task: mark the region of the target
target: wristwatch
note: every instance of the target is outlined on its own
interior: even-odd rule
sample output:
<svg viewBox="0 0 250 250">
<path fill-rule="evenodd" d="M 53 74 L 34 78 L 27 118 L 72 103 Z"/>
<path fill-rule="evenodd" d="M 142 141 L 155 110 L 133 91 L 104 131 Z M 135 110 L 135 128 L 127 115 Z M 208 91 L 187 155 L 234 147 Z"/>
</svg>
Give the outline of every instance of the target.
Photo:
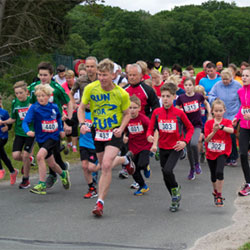
<svg viewBox="0 0 250 250">
<path fill-rule="evenodd" d="M 220 130 L 223 130 L 225 126 L 223 125 L 222 124 Z"/>
<path fill-rule="evenodd" d="M 84 121 L 83 123 L 80 123 L 79 125 L 80 129 L 83 125 L 85 125 Z"/>
</svg>

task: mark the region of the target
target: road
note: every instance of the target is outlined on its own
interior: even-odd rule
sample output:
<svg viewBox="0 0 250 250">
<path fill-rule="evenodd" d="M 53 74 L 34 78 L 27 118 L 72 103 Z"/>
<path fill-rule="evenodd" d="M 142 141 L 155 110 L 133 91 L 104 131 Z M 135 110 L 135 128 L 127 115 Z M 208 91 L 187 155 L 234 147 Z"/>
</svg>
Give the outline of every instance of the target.
<svg viewBox="0 0 250 250">
<path fill-rule="evenodd" d="M 44 196 L 35 195 L 26 190 L 18 190 L 18 184 L 12 187 L 6 182 L 0 184 L 0 211 L 1 215 L 0 228 L 0 250 L 15 249 L 19 250 L 28 249 L 40 250 L 45 249 L 69 249 L 112 250 L 133 249 L 172 250 L 187 249 L 193 245 L 196 240 L 208 233 L 232 224 L 231 218 L 235 211 L 233 203 L 237 196 L 237 191 L 243 181 L 243 175 L 240 167 L 225 167 L 225 183 L 224 188 L 225 206 L 221 208 L 214 207 L 208 167 L 207 164 L 202 164 L 203 173 L 193 181 L 186 180 L 189 168 L 187 159 L 179 162 L 175 170 L 177 180 L 181 186 L 182 199 L 180 210 L 175 213 L 169 212 L 170 197 L 164 185 L 159 163 L 152 159 L 151 164 L 152 174 L 147 183 L 150 188 L 148 193 L 139 197 L 133 196 L 133 190 L 129 189 L 132 179 L 120 180 L 118 176 L 119 167 L 113 170 L 113 178 L 109 193 L 105 201 L 104 216 L 100 218 L 93 217 L 91 212 L 95 203 L 95 199 L 88 200 L 81 198 L 87 190 L 80 164 L 73 165 L 70 170 L 72 186 L 68 191 L 63 189 L 60 181 Z M 32 184 L 37 183 L 37 177 L 33 177 Z"/>
</svg>

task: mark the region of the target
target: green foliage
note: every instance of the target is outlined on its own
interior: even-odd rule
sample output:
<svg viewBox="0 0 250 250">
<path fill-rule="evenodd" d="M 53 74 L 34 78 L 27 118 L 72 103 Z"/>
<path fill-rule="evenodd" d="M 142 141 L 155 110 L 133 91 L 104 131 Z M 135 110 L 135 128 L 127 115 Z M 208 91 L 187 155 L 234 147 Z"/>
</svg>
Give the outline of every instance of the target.
<svg viewBox="0 0 250 250">
<path fill-rule="evenodd" d="M 243 245 L 243 246 L 238 249 L 240 250 L 250 250 L 250 242 L 247 243 Z"/>
</svg>

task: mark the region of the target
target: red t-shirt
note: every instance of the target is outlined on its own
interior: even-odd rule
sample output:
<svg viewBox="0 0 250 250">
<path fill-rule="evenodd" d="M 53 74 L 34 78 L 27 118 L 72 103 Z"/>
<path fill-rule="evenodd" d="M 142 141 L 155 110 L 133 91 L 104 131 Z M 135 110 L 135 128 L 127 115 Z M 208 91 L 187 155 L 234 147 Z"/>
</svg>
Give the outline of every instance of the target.
<svg viewBox="0 0 250 250">
<path fill-rule="evenodd" d="M 165 82 L 161 82 L 161 84 L 157 86 L 155 85 L 153 85 L 154 90 L 155 88 L 156 94 L 159 98 L 161 97 L 161 93 L 160 89 L 161 87 L 164 83 Z"/>
<path fill-rule="evenodd" d="M 200 80 L 205 77 L 206 77 L 206 72 L 204 71 L 199 72 L 196 76 L 195 83 L 195 85 L 198 85 Z"/>
<path fill-rule="evenodd" d="M 139 114 L 136 118 L 130 120 L 128 124 L 126 129 L 129 133 L 129 137 L 128 146 L 129 150 L 135 155 L 139 153 L 143 150 L 150 150 L 152 144 L 147 141 L 146 133 L 149 125 L 150 121 L 148 117 L 140 113 Z"/>
<path fill-rule="evenodd" d="M 217 159 L 220 155 L 224 155 L 224 154 L 228 156 L 231 154 L 232 146 L 232 142 L 230 134 L 222 130 L 218 130 L 211 140 L 209 142 L 205 142 L 206 152 L 206 158 L 212 160 L 213 160 Z M 205 124 L 205 131 L 204 129 L 205 134 L 205 138 L 213 131 L 214 119 L 210 120 L 208 120 Z M 223 119 L 220 124 L 226 126 L 224 127 L 228 127 L 233 128 L 231 120 L 225 119 L 223 117 Z"/>
</svg>

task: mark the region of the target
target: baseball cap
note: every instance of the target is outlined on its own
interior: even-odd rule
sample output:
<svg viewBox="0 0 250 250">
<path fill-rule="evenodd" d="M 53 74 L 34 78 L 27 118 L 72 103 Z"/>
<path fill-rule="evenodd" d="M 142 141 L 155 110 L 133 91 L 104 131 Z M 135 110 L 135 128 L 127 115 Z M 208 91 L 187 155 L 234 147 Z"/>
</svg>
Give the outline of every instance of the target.
<svg viewBox="0 0 250 250">
<path fill-rule="evenodd" d="M 154 61 L 155 62 L 161 63 L 161 60 L 159 58 L 155 58 Z"/>
</svg>

